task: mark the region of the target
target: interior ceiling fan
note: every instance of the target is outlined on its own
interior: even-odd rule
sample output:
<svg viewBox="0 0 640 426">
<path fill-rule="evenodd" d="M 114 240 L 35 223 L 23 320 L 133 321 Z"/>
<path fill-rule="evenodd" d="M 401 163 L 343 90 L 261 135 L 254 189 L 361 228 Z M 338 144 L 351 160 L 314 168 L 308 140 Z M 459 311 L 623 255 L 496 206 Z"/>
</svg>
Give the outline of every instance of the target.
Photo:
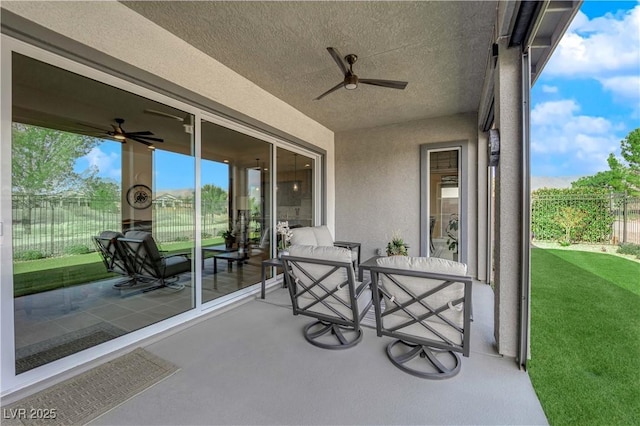
<svg viewBox="0 0 640 426">
<path fill-rule="evenodd" d="M 344 80 L 313 100 L 319 100 L 342 87 L 348 90 L 352 90 L 356 89 L 359 83 L 402 90 L 406 88 L 408 82 L 391 80 L 369 79 L 360 78 L 354 73 L 352 68 L 358 58 L 356 54 L 349 54 L 345 56 L 343 61 L 342 57 L 338 51 L 334 48 L 328 46 L 327 50 L 338 65 L 344 76 Z M 344 61 L 349 65 L 348 69 Z"/>
<path fill-rule="evenodd" d="M 121 142 L 126 144 L 126 140 L 132 140 L 143 144 L 147 146 L 152 146 L 154 142 L 164 142 L 163 138 L 151 137 L 154 134 L 150 131 L 146 131 L 128 132 L 124 130 L 122 126 L 125 120 L 121 118 L 115 118 L 114 120 L 116 124 L 111 124 L 112 130 L 102 130 L 108 135 Z M 92 125 L 87 127 L 93 127 Z M 95 128 L 101 130 L 101 129 L 94 127 Z"/>
</svg>

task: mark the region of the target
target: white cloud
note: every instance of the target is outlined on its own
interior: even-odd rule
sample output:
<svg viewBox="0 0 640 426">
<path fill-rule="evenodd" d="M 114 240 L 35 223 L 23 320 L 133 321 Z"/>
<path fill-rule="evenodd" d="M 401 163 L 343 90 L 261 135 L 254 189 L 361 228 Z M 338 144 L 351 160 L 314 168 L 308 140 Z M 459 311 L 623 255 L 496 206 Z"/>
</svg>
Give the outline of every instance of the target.
<svg viewBox="0 0 640 426">
<path fill-rule="evenodd" d="M 619 97 L 626 98 L 640 102 L 640 75 L 633 76 L 619 76 L 599 79 L 600 82 L 605 89 L 610 91 Z"/>
<path fill-rule="evenodd" d="M 543 85 L 542 87 L 542 91 L 545 93 L 558 93 L 558 88 L 557 86 Z"/>
<path fill-rule="evenodd" d="M 119 180 L 121 175 L 121 168 L 120 157 L 116 152 L 106 153 L 98 147 L 94 147 L 84 158 L 88 163 L 90 167 L 95 167 L 98 171 L 99 175 Z"/>
<path fill-rule="evenodd" d="M 610 152 L 616 152 L 619 148 L 620 135 L 615 134 L 619 126 L 604 117 L 580 115 L 580 106 L 575 100 L 560 100 L 556 101 L 545 102 L 535 105 L 531 113 L 531 148 L 536 157 L 545 168 L 544 173 L 536 174 L 559 175 L 575 174 L 586 175 L 609 169 L 606 160 Z"/>
<path fill-rule="evenodd" d="M 614 75 L 637 75 L 640 70 L 640 5 L 636 5 L 632 10 L 615 14 L 608 13 L 590 20 L 583 12 L 579 11 L 545 68 L 546 75 L 578 77 L 605 78 Z"/>
</svg>

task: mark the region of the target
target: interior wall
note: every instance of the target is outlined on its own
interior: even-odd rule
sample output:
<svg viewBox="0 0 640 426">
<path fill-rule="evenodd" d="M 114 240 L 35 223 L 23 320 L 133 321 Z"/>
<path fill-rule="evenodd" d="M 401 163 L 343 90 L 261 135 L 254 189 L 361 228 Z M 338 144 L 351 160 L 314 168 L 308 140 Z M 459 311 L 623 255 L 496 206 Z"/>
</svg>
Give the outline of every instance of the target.
<svg viewBox="0 0 640 426">
<path fill-rule="evenodd" d="M 225 106 L 318 147 L 326 151 L 326 169 L 327 225 L 333 230 L 335 217 L 333 207 L 335 198 L 334 187 L 334 133 L 330 130 L 182 40 L 118 2 L 92 2 L 2 1 L 2 8 L 60 34 L 190 90 Z"/>
<path fill-rule="evenodd" d="M 468 220 L 468 252 L 469 273 L 475 276 L 477 269 L 477 204 L 476 200 L 477 188 L 477 151 L 476 147 L 478 138 L 477 113 L 463 114 L 415 121 L 374 128 L 337 133 L 335 137 L 336 177 L 336 239 L 360 242 L 363 261 L 376 254 L 376 249 L 384 249 L 394 232 L 399 232 L 409 245 L 409 255 L 419 256 L 420 239 L 420 146 L 424 144 L 467 140 L 469 144 L 467 163 L 461 166 L 468 168 L 470 198 L 466 213 Z"/>
</svg>

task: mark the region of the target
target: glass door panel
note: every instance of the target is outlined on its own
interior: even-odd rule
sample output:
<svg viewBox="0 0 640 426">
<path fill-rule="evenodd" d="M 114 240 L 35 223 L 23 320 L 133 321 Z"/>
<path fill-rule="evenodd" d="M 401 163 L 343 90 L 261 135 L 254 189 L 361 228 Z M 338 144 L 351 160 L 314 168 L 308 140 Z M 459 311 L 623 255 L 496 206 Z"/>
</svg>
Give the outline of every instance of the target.
<svg viewBox="0 0 640 426">
<path fill-rule="evenodd" d="M 19 374 L 155 323 L 193 308 L 194 302 L 192 265 L 195 215 L 193 207 L 194 173 L 193 136 L 183 124 L 191 123 L 192 115 L 163 104 L 22 55 L 14 53 L 12 57 L 12 230 L 16 374 Z M 141 269 L 139 261 L 129 258 L 121 240 L 125 233 L 129 238 L 149 235 L 164 257 L 176 253 L 189 255 L 173 258 L 179 262 L 170 275 Z M 99 240 L 110 248 L 101 251 Z M 150 114 L 146 111 L 160 111 L 166 115 Z"/>
<path fill-rule="evenodd" d="M 270 174 L 272 145 L 261 140 L 207 121 L 202 121 L 201 199 L 202 217 L 202 302 L 207 302 L 259 282 L 261 278 L 261 261 L 271 257 L 271 183 Z"/>
<path fill-rule="evenodd" d="M 428 152 L 428 186 L 429 224 L 428 235 L 430 256 L 458 261 L 460 202 L 460 172 L 459 167 L 460 150 L 455 148 L 450 150 L 432 150 Z"/>
<path fill-rule="evenodd" d="M 314 212 L 315 208 L 314 201 L 314 178 L 315 162 L 313 158 L 287 150 L 283 148 L 277 148 L 277 163 L 278 167 L 277 174 L 277 222 L 288 222 L 290 228 L 313 226 L 315 222 Z"/>
</svg>

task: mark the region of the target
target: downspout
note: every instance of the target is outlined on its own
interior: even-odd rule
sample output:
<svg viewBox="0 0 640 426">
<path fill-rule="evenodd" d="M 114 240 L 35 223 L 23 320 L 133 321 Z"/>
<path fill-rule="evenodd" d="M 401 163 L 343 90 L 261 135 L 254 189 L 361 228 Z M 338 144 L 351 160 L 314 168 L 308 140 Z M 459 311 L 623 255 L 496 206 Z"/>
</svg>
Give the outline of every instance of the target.
<svg viewBox="0 0 640 426">
<path fill-rule="evenodd" d="M 521 139 L 522 147 L 521 169 L 522 173 L 522 208 L 521 271 L 520 308 L 520 335 L 517 361 L 520 368 L 526 370 L 529 357 L 530 341 L 530 243 L 530 213 L 531 209 L 530 200 L 530 109 L 531 67 L 529 50 L 527 47 L 522 55 L 522 80 L 521 84 L 522 96 L 521 112 L 522 116 L 522 135 Z"/>
</svg>

